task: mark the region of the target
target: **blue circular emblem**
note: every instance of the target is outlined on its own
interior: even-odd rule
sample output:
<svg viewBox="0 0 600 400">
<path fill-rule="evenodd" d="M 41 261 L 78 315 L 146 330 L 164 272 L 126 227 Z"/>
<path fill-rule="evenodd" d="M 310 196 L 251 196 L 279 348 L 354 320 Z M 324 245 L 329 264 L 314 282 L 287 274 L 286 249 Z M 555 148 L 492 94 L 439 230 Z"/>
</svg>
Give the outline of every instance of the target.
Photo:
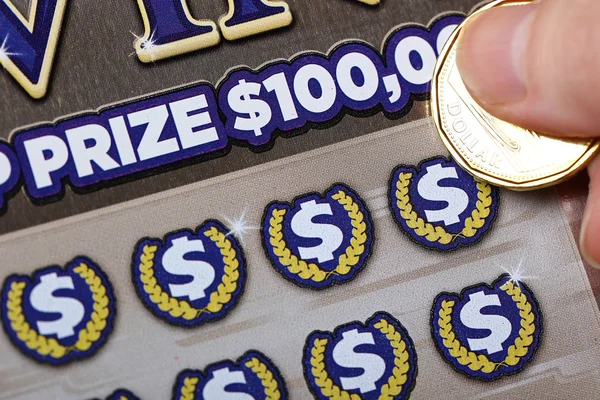
<svg viewBox="0 0 600 400">
<path fill-rule="evenodd" d="M 363 269 L 370 254 L 374 237 L 371 217 L 364 203 L 356 193 L 346 185 L 338 184 L 332 187 L 323 195 L 312 193 L 298 197 L 291 204 L 283 202 L 273 202 L 268 205 L 264 214 L 262 234 L 264 247 L 268 256 L 276 270 L 289 280 L 300 286 L 316 289 L 321 289 L 353 279 L 359 271 Z"/>
<path fill-rule="evenodd" d="M 190 370 L 184 370 L 178 375 L 173 390 L 173 399 L 188 399 L 219 400 L 225 398 L 232 398 L 262 400 L 268 400 L 275 399 L 286 400 L 288 396 L 285 382 L 279 371 L 272 361 L 260 352 L 253 350 L 246 353 L 235 362 L 227 360 L 216 363 L 206 367 L 204 371 Z"/>
<path fill-rule="evenodd" d="M 115 299 L 112 287 L 105 273 L 91 260 L 85 257 L 77 257 L 63 268 L 52 266 L 40 269 L 31 276 L 11 275 L 4 282 L 1 294 L 1 310 L 3 327 L 13 344 L 26 355 L 40 362 L 56 365 L 61 365 L 74 360 L 83 359 L 95 354 L 106 341 L 112 330 L 116 313 Z"/>
<path fill-rule="evenodd" d="M 208 220 L 194 231 L 183 230 L 167 234 L 164 239 L 146 238 L 139 241 L 133 257 L 132 268 L 133 280 L 139 297 L 154 315 L 174 325 L 187 326 L 195 326 L 224 317 L 235 305 L 243 292 L 246 276 L 246 261 L 241 247 L 232 233 L 220 221 Z"/>
<path fill-rule="evenodd" d="M 497 214 L 499 200 L 497 188 L 485 182 L 479 181 L 466 172 L 453 160 L 442 157 L 437 157 L 422 162 L 417 168 L 409 166 L 400 166 L 394 172 L 391 179 L 389 196 L 391 209 L 402 231 L 414 241 L 427 248 L 443 251 L 447 251 L 476 243 L 490 230 Z"/>
<path fill-rule="evenodd" d="M 411 338 L 397 319 L 384 312 L 378 312 L 364 323 L 354 322 L 337 327 L 333 333 L 316 331 L 310 334 L 306 341 L 303 360 L 304 374 L 309 387 L 315 398 L 323 400 L 359 397 L 366 400 L 383 398 L 398 399 L 407 399 L 414 388 L 417 374 L 417 355 Z"/>
<path fill-rule="evenodd" d="M 542 317 L 537 303 L 530 289 L 524 283 L 513 281 L 509 275 L 503 275 L 491 285 L 481 284 L 464 289 L 461 294 L 443 293 L 437 296 L 432 311 L 432 334 L 437 347 L 443 358 L 458 371 L 470 377 L 488 381 L 519 372 L 531 360 L 539 346 L 542 330 Z"/>
<path fill-rule="evenodd" d="M 130 391 L 125 389 L 117 389 L 117 390 L 112 393 L 112 394 L 108 396 L 106 400 L 140 400 L 137 396 Z"/>
</svg>

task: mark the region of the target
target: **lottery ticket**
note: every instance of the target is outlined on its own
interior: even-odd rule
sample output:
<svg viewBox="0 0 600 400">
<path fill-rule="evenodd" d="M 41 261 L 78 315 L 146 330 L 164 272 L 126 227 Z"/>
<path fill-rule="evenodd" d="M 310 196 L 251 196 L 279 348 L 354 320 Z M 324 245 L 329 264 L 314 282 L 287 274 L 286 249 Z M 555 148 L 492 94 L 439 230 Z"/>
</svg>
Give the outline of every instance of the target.
<svg viewBox="0 0 600 400">
<path fill-rule="evenodd" d="M 585 176 L 560 186 L 526 193 L 501 189 L 465 173 L 440 141 L 427 102 L 435 62 L 447 38 L 477 4 L 472 1 L 302 1 L 233 0 L 216 5 L 185 1 L 89 2 L 0 0 L 0 89 L 0 209 L 0 359 L 0 399 L 279 399 L 596 398 L 599 389 L 600 325 L 598 274 L 582 261 L 577 242 L 585 196 Z"/>
</svg>

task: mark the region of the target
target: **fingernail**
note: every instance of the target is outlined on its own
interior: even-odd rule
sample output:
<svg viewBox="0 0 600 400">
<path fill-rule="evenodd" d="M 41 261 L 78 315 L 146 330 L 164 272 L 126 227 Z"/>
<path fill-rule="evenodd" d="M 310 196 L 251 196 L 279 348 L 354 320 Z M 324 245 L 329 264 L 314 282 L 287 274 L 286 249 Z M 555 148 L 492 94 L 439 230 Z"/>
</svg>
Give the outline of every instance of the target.
<svg viewBox="0 0 600 400">
<path fill-rule="evenodd" d="M 582 257 L 592 266 L 600 270 L 600 187 L 597 186 L 600 184 L 600 158 L 597 158 L 589 168 L 591 181 L 590 193 L 586 207 L 581 229 L 580 245 Z"/>
<path fill-rule="evenodd" d="M 538 4 L 503 7 L 491 9 L 474 18 L 462 31 L 457 50 L 457 64 L 465 85 L 476 100 L 483 104 L 498 105 L 514 103 L 524 99 L 527 94 L 524 77 L 524 56 Z"/>
</svg>

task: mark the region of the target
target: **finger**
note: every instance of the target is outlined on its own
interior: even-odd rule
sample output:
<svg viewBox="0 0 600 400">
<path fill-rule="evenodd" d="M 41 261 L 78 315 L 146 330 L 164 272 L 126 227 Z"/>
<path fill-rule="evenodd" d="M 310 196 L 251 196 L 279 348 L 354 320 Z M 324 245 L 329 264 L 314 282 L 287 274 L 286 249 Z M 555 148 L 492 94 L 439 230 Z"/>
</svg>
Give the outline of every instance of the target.
<svg viewBox="0 0 600 400">
<path fill-rule="evenodd" d="M 593 266 L 600 269 L 600 156 L 589 166 L 590 184 L 590 192 L 582 226 L 581 240 L 580 240 L 583 257 Z"/>
<path fill-rule="evenodd" d="M 520 126 L 541 132 L 565 136 L 600 136 L 600 125 L 598 121 L 600 110 L 600 28 L 596 18 L 600 13 L 600 0 L 544 0 L 539 2 L 518 6 L 497 7 L 481 13 L 463 29 L 458 45 L 457 63 L 465 84 L 477 102 L 491 114 Z"/>
</svg>

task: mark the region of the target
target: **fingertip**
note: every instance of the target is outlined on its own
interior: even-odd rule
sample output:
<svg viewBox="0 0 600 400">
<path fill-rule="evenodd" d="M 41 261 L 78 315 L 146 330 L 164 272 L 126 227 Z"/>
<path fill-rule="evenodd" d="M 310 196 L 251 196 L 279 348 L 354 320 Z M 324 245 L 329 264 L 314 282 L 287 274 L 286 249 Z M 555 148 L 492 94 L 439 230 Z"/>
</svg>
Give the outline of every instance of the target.
<svg viewBox="0 0 600 400">
<path fill-rule="evenodd" d="M 464 83 L 473 97 L 490 112 L 507 105 L 521 101 L 526 97 L 527 91 L 522 71 L 522 60 L 528 40 L 530 28 L 538 5 L 532 4 L 518 7 L 502 7 L 490 9 L 475 16 L 462 28 L 457 47 L 457 65 Z"/>
<path fill-rule="evenodd" d="M 600 26 L 596 21 L 600 8 L 600 2 L 596 0 L 579 1 L 575 8 L 570 2 L 558 0 L 544 0 L 527 4 L 496 7 L 474 15 L 461 31 L 457 46 L 457 65 L 465 85 L 474 99 L 483 109 L 500 119 L 537 132 L 564 137 L 599 137 L 597 117 L 600 101 L 600 80 L 598 76 L 600 60 L 597 56 L 599 48 Z"/>
<path fill-rule="evenodd" d="M 597 157 L 595 161 L 588 167 L 590 178 L 590 191 L 582 225 L 580 244 L 582 255 L 587 262 L 595 268 L 600 269 L 600 157 Z"/>
</svg>

